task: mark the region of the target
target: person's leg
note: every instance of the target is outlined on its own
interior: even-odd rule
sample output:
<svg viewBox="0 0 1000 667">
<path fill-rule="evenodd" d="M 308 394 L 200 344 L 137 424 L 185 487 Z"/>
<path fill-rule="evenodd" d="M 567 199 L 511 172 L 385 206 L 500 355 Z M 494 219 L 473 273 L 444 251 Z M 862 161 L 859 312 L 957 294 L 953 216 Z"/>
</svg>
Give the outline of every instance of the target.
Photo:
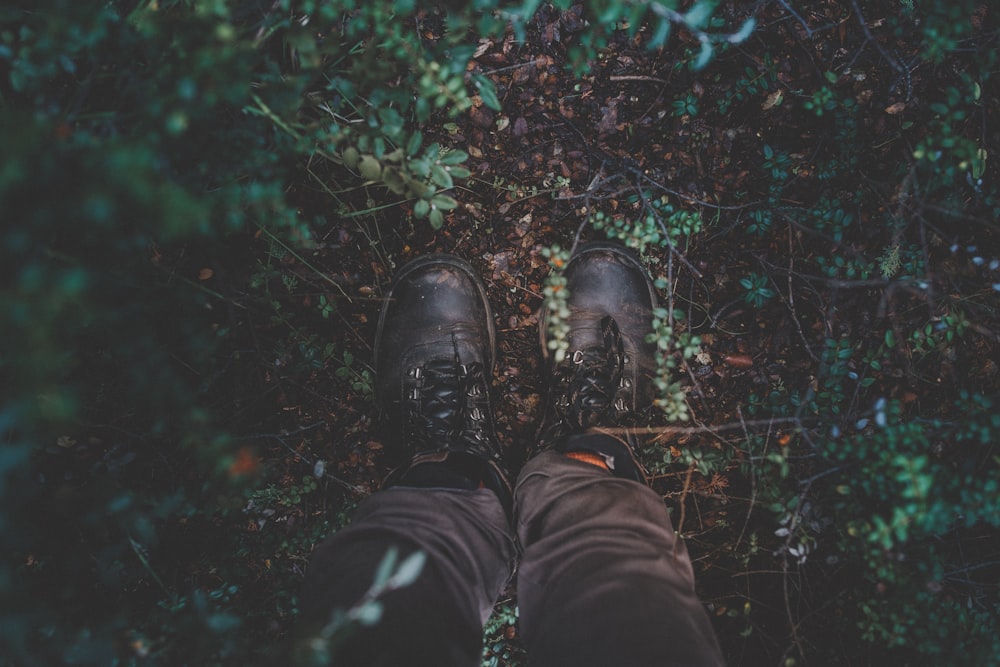
<svg viewBox="0 0 1000 667">
<path fill-rule="evenodd" d="M 721 654 L 707 615 L 695 594 L 692 566 L 683 543 L 677 540 L 661 497 L 638 481 L 617 477 L 593 464 L 574 460 L 554 449 L 532 458 L 522 471 L 515 492 L 518 536 L 523 550 L 517 581 L 521 630 L 531 665 L 584 667 L 626 665 L 630 667 L 722 664 Z"/>
<path fill-rule="evenodd" d="M 351 524 L 324 542 L 312 556 L 300 603 L 305 638 L 318 632 L 335 609 L 346 610 L 360 601 L 375 579 L 375 573 L 390 547 L 398 549 L 400 561 L 417 549 L 428 557 L 416 581 L 379 598 L 385 612 L 374 626 L 359 629 L 337 653 L 334 664 L 363 666 L 390 665 L 414 665 L 471 667 L 480 663 L 482 648 L 482 629 L 495 600 L 511 574 L 514 552 L 506 515 L 496 495 L 488 489 L 475 490 L 395 486 L 376 493 L 360 505 Z"/>
<path fill-rule="evenodd" d="M 380 618 L 352 634 L 346 644 L 334 648 L 334 665 L 422 665 L 471 667 L 480 663 L 483 626 L 495 600 L 512 571 L 515 551 L 510 531 L 511 492 L 502 468 L 489 399 L 495 348 L 494 323 L 483 285 L 467 263 L 453 256 L 429 256 L 413 261 L 401 269 L 383 307 L 375 339 L 376 401 L 388 428 L 385 447 L 408 462 L 392 474 L 383 489 L 360 504 L 352 525 L 329 538 L 312 556 L 302 595 L 300 646 L 308 655 L 311 637 L 319 635 L 335 613 L 356 606 L 371 588 L 386 552 L 395 548 L 402 559 L 419 550 L 427 557 L 424 567 L 415 581 L 379 596 Z"/>
<path fill-rule="evenodd" d="M 566 266 L 568 355 L 558 359 L 550 353 L 544 336 L 549 313 L 544 311 L 541 325 L 550 386 L 536 453 L 521 472 L 515 494 L 516 530 L 523 552 L 517 583 L 522 634 L 532 665 L 614 666 L 717 665 L 723 660 L 707 615 L 695 595 L 692 567 L 683 544 L 677 540 L 661 498 L 648 487 L 632 443 L 610 435 L 645 422 L 654 405 L 652 381 L 656 365 L 652 326 L 656 297 L 650 278 L 636 257 L 620 246 L 600 242 L 582 247 Z"/>
</svg>

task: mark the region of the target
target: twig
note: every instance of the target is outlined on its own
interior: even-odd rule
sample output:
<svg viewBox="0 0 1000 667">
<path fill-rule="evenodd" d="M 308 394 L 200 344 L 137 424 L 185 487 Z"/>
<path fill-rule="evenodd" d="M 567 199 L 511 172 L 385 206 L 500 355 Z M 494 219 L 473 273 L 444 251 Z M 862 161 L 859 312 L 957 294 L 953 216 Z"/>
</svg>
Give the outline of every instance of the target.
<svg viewBox="0 0 1000 667">
<path fill-rule="evenodd" d="M 681 495 L 680 502 L 680 515 L 676 532 L 679 539 L 675 544 L 675 549 L 680 542 L 681 535 L 683 534 L 683 529 L 686 513 L 686 498 L 689 492 L 695 467 L 692 463 L 688 469 Z"/>
<path fill-rule="evenodd" d="M 883 57 L 899 74 L 904 75 L 908 73 L 897 60 L 890 55 L 881 44 L 874 37 L 870 31 L 858 4 L 857 0 L 851 0 L 852 7 L 867 40 L 872 42 Z M 910 97 L 908 88 L 907 100 Z"/>
<path fill-rule="evenodd" d="M 793 317 L 794 322 L 802 340 L 804 348 L 811 358 L 818 363 L 820 359 L 812 350 L 806 337 L 795 308 L 792 280 L 794 269 L 793 234 L 789 224 L 788 245 L 789 243 L 789 264 L 787 280 L 788 286 L 788 296 L 787 305 Z M 775 282 L 775 286 L 777 289 L 777 283 Z M 780 295 L 780 290 L 776 290 Z"/>
<path fill-rule="evenodd" d="M 812 38 L 814 34 L 814 32 L 800 15 L 784 0 L 779 0 L 780 4 L 793 16 L 806 32 L 807 37 Z"/>
<path fill-rule="evenodd" d="M 972 571 L 989 567 L 1000 566 L 1000 561 L 990 561 L 969 565 L 943 574 L 941 578 L 950 578 L 960 574 L 966 574 Z"/>
<path fill-rule="evenodd" d="M 740 205 L 721 205 L 708 202 L 682 192 L 671 189 L 655 180 L 638 170 L 634 170 L 634 173 L 649 184 L 663 192 L 677 197 L 685 201 L 718 210 L 732 210 L 736 211 L 754 207 L 763 203 L 763 200 L 755 201 Z"/>
<path fill-rule="evenodd" d="M 718 327 L 718 323 L 723 314 L 732 307 L 739 304 L 743 299 L 737 298 L 724 304 L 717 310 L 715 315 L 713 316 L 709 312 L 710 323 L 708 328 L 715 329 Z"/>
<path fill-rule="evenodd" d="M 786 553 L 782 560 L 783 580 L 782 578 L 784 600 L 786 611 L 794 644 L 799 652 L 800 656 L 804 658 L 806 654 L 803 648 L 798 632 L 798 623 L 794 621 L 791 605 L 788 582 L 788 557 Z"/>
<path fill-rule="evenodd" d="M 741 406 L 737 406 L 737 411 L 744 433 L 744 437 L 747 444 L 748 461 L 748 465 L 751 487 L 751 496 L 745 521 L 733 548 L 734 551 L 739 546 L 748 527 L 752 512 L 756 502 L 757 491 L 756 480 L 753 467 L 753 458 L 750 434 L 745 422 L 742 412 Z"/>
<path fill-rule="evenodd" d="M 347 299 L 349 303 L 353 303 L 352 299 L 344 290 L 342 286 L 331 278 L 324 272 L 315 267 L 287 244 L 269 230 L 262 224 L 255 221 L 257 227 L 274 242 L 278 244 L 302 264 L 306 267 L 311 270 L 324 281 L 334 286 Z"/>
<path fill-rule="evenodd" d="M 684 427 L 679 426 L 645 427 L 620 427 L 601 429 L 609 433 L 621 435 L 643 435 L 656 434 L 656 436 L 709 434 L 716 435 L 721 432 L 736 430 L 745 430 L 746 428 L 767 427 L 784 424 L 793 425 L 800 429 L 804 429 L 808 424 L 819 421 L 815 418 L 807 418 L 790 417 L 777 419 L 764 419 L 725 423 L 720 425 L 712 426 Z"/>
<path fill-rule="evenodd" d="M 644 75 L 613 75 L 609 77 L 609 81 L 640 81 L 660 83 L 666 85 L 670 82 L 663 79 L 656 77 Z"/>
<path fill-rule="evenodd" d="M 786 613 L 792 636 L 793 643 L 798 650 L 802 658 L 805 654 L 797 631 L 799 623 L 795 621 L 792 611 L 789 590 L 789 577 L 788 570 L 789 548 L 795 536 L 796 528 L 801 520 L 804 501 L 812 485 L 807 484 L 799 494 L 795 510 L 790 516 L 788 527 L 788 533 L 781 551 L 783 576 L 782 581 L 783 594 Z"/>
<path fill-rule="evenodd" d="M 668 234 L 661 220 L 659 223 L 668 247 L 671 252 L 671 256 L 676 256 L 692 273 L 697 279 L 703 279 L 704 275 L 695 267 L 690 262 L 676 247 L 666 234 Z"/>
<path fill-rule="evenodd" d="M 183 275 L 177 274 L 174 270 L 170 270 L 158 265 L 153 265 L 156 269 L 169 275 L 169 280 L 176 279 L 226 304 L 245 310 L 247 310 L 247 306 L 206 287 L 206 286 Z"/>
<path fill-rule="evenodd" d="M 291 136 L 296 139 L 301 139 L 301 134 L 289 125 L 279 116 L 274 112 L 270 108 L 256 93 L 252 93 L 252 100 L 257 103 L 257 108 L 249 106 L 245 108 L 248 112 L 266 117 L 275 125 Z"/>
<path fill-rule="evenodd" d="M 362 487 L 352 484 L 333 475 L 325 471 L 323 477 L 329 479 L 346 489 L 360 496 L 368 496 L 368 491 Z M 300 458 L 308 465 L 313 466 L 314 462 L 309 459 L 309 457 L 303 454 L 292 447 L 281 436 L 273 435 L 269 437 L 275 440 L 283 445 L 293 454 Z"/>
</svg>

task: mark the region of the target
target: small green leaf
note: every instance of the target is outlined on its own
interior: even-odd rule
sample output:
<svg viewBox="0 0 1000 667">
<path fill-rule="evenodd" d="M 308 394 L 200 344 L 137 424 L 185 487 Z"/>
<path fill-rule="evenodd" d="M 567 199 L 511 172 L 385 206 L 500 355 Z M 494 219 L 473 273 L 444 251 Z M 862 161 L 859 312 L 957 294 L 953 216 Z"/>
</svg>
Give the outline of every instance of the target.
<svg viewBox="0 0 1000 667">
<path fill-rule="evenodd" d="M 696 29 L 700 29 L 705 27 L 715 7 L 715 2 L 707 0 L 703 0 L 695 3 L 693 7 L 684 15 L 684 21 L 688 26 Z"/>
<path fill-rule="evenodd" d="M 442 210 L 452 210 L 458 207 L 458 202 L 454 199 L 446 195 L 437 195 L 431 199 L 431 204 L 432 206 Z"/>
<path fill-rule="evenodd" d="M 702 69 L 711 61 L 714 51 L 711 43 L 707 39 L 701 43 L 701 49 L 697 59 L 693 65 L 693 69 L 696 71 Z"/>
<path fill-rule="evenodd" d="M 501 111 L 501 105 L 497 95 L 494 83 L 489 79 L 482 75 L 477 75 L 473 77 L 473 81 L 485 105 L 495 111 Z"/>
<path fill-rule="evenodd" d="M 375 574 L 373 584 L 373 588 L 381 588 L 386 585 L 392 575 L 399 554 L 397 547 L 390 547 L 380 562 Z"/>
<path fill-rule="evenodd" d="M 406 188 L 406 184 L 401 171 L 395 167 L 386 167 L 382 173 L 382 179 L 390 191 L 396 194 L 400 195 L 404 194 Z"/>
<path fill-rule="evenodd" d="M 654 33 L 648 45 L 648 48 L 655 49 L 662 47 L 666 42 L 669 37 L 671 28 L 671 22 L 665 18 L 661 18 L 658 22 Z"/>
<path fill-rule="evenodd" d="M 398 148 L 382 156 L 382 162 L 402 162 L 405 156 L 403 149 Z"/>
<path fill-rule="evenodd" d="M 414 216 L 419 219 L 426 217 L 430 211 L 430 204 L 428 200 L 424 199 L 419 199 L 414 206 Z"/>
<path fill-rule="evenodd" d="M 464 163 L 468 158 L 468 154 L 460 150 L 451 150 L 440 158 L 439 163 L 443 165 L 447 165 L 451 166 Z"/>
<path fill-rule="evenodd" d="M 413 157 L 418 153 L 422 145 L 423 139 L 422 133 L 417 129 L 410 137 L 407 143 L 406 151 L 407 157 Z"/>
<path fill-rule="evenodd" d="M 354 615 L 358 622 L 366 626 L 371 626 L 376 624 L 380 621 L 384 611 L 383 606 L 379 601 L 372 601 L 364 604 L 360 607 L 356 608 Z"/>
<path fill-rule="evenodd" d="M 452 178 L 449 172 L 439 165 L 436 164 L 431 167 L 431 175 L 432 181 L 442 189 L 448 189 L 454 186 Z"/>
<path fill-rule="evenodd" d="M 441 150 L 440 143 L 434 142 L 429 144 L 425 150 L 424 155 L 425 159 L 430 162 L 434 162 L 438 160 L 440 156 Z"/>
<path fill-rule="evenodd" d="M 366 155 L 361 158 L 358 169 L 362 177 L 368 180 L 376 181 L 381 179 L 382 169 L 381 163 L 378 159 L 371 155 Z"/>
<path fill-rule="evenodd" d="M 424 567 L 426 560 L 426 554 L 422 551 L 416 551 L 406 558 L 400 565 L 390 580 L 389 586 L 393 588 L 397 588 L 410 585 L 416 581 Z"/>
<path fill-rule="evenodd" d="M 360 159 L 359 151 L 354 146 L 348 146 L 343 152 L 343 159 L 346 166 L 352 169 L 357 169 Z"/>
<path fill-rule="evenodd" d="M 623 7 L 618 3 L 612 1 L 607 7 L 602 14 L 598 15 L 598 22 L 601 24 L 613 24 L 617 22 L 621 16 Z"/>
<path fill-rule="evenodd" d="M 972 160 L 971 172 L 973 179 L 978 179 L 982 177 L 985 171 L 987 152 L 985 148 L 977 148 L 976 159 Z"/>
<path fill-rule="evenodd" d="M 430 223 L 433 229 L 440 229 L 443 225 L 444 220 L 443 215 L 440 209 L 435 208 L 430 211 L 429 218 Z"/>
<path fill-rule="evenodd" d="M 410 180 L 408 184 L 410 193 L 416 197 L 425 198 L 430 198 L 436 192 L 436 188 L 417 180 Z"/>
<path fill-rule="evenodd" d="M 745 41 L 752 33 L 756 25 L 755 17 L 749 17 L 743 24 L 739 30 L 728 37 L 728 41 L 733 44 L 739 44 Z"/>
<path fill-rule="evenodd" d="M 207 617 L 205 622 L 207 627 L 213 631 L 219 633 L 224 633 L 230 630 L 237 628 L 241 625 L 242 621 L 238 615 L 226 613 L 215 613 Z"/>
</svg>

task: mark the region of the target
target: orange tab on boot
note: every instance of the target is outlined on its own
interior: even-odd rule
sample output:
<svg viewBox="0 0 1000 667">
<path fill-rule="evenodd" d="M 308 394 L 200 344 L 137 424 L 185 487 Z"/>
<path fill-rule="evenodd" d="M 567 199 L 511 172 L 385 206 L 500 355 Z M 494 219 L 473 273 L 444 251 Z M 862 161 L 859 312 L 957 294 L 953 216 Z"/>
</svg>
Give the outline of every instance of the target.
<svg viewBox="0 0 1000 667">
<path fill-rule="evenodd" d="M 593 453 L 581 451 L 573 451 L 565 453 L 566 457 L 596 466 L 605 470 L 610 470 L 605 460 L 602 456 Z"/>
</svg>

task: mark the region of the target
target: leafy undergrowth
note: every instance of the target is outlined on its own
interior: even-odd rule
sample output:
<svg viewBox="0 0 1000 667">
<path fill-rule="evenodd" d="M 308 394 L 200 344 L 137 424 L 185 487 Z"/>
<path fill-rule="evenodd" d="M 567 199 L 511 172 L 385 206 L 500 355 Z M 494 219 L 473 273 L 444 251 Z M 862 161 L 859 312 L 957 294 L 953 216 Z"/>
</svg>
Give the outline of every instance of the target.
<svg viewBox="0 0 1000 667">
<path fill-rule="evenodd" d="M 61 606 L 57 614 L 33 601 L 30 613 L 9 612 L 6 640 L 29 656 L 47 635 L 74 647 L 79 662 L 106 662 L 113 653 L 143 663 L 262 661 L 279 654 L 296 616 L 296 596 L 314 544 L 341 525 L 393 466 L 384 454 L 372 397 L 371 346 L 382 297 L 396 268 L 417 255 L 449 251 L 471 260 L 486 282 L 497 320 L 498 356 L 494 387 L 498 432 L 512 470 L 520 468 L 531 446 L 545 386 L 538 346 L 538 315 L 551 271 L 545 250 L 607 235 L 595 219 L 642 248 L 674 332 L 694 337 L 690 356 L 673 355 L 690 420 L 653 425 L 644 458 L 693 557 L 698 585 L 730 664 L 997 664 L 1000 566 L 997 388 L 1000 381 L 1000 198 L 990 156 L 998 154 L 997 11 L 986 3 L 814 3 L 795 12 L 784 3 L 724 4 L 715 13 L 722 25 L 737 26 L 753 14 L 757 29 L 741 44 L 719 43 L 711 63 L 696 71 L 700 40 L 679 29 L 661 49 L 649 50 L 650 29 L 614 31 L 583 74 L 573 74 L 591 18 L 583 8 L 540 7 L 521 36 L 509 31 L 478 41 L 467 73 L 493 82 L 497 104 L 476 95 L 462 113 L 431 115 L 421 125 L 422 139 L 468 157 L 436 221 L 413 193 L 385 187 L 389 177 L 339 148 L 338 158 L 267 166 L 288 173 L 283 192 L 260 192 L 226 237 L 199 245 L 127 246 L 140 275 L 153 271 L 160 286 L 180 280 L 201 299 L 186 311 L 165 301 L 158 320 L 142 312 L 100 325 L 183 340 L 214 354 L 205 366 L 157 341 L 136 344 L 151 366 L 134 372 L 156 382 L 160 366 L 185 372 L 215 428 L 196 418 L 184 443 L 146 414 L 168 415 L 171 405 L 136 405 L 129 377 L 97 327 L 82 333 L 92 344 L 71 380 L 99 394 L 31 454 L 35 473 L 8 486 L 32 501 L 45 538 L 18 544 L 6 578 L 23 577 L 11 600 L 41 591 Z M 487 629 L 484 665 L 519 665 L 515 591 L 507 591 Z M 243 148 L 253 155 L 303 140 L 258 99 L 246 103 L 259 123 Z M 110 303 L 146 303 L 164 295 L 112 275 Z M 428 44 L 445 39 L 444 22 L 429 10 L 413 19 Z M 274 198 L 285 198 L 296 225 L 266 220 Z M 14 447 L 0 462 L 4 474 L 23 463 Z M 89 508 L 84 521 L 64 507 L 66 497 Z M 88 614 L 96 604 L 109 619 L 99 630 Z M 371 172 L 343 186 L 346 167 Z M 93 580 L 92 588 L 65 588 L 65 581 Z M 69 561 L 52 555 L 75 550 L 87 556 Z"/>
</svg>

